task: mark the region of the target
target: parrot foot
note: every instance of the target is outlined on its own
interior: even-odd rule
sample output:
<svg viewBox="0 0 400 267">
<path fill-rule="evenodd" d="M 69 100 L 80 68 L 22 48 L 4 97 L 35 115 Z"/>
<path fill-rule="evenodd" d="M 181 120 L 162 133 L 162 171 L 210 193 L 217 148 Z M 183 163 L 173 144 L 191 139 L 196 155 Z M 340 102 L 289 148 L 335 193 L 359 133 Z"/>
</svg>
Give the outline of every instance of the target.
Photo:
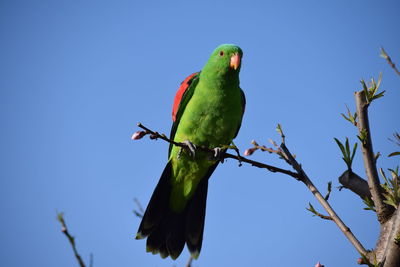
<svg viewBox="0 0 400 267">
<path fill-rule="evenodd" d="M 216 160 L 222 162 L 220 163 L 224 163 L 224 157 L 223 157 L 225 153 L 226 152 L 219 147 L 217 147 L 212 150 L 214 150 L 214 154 L 212 158 L 212 160 Z"/>
<path fill-rule="evenodd" d="M 188 150 L 189 148 L 189 153 L 192 158 L 195 158 L 196 152 L 196 147 L 193 143 L 188 140 L 186 140 L 182 142 L 187 146 Z"/>
</svg>

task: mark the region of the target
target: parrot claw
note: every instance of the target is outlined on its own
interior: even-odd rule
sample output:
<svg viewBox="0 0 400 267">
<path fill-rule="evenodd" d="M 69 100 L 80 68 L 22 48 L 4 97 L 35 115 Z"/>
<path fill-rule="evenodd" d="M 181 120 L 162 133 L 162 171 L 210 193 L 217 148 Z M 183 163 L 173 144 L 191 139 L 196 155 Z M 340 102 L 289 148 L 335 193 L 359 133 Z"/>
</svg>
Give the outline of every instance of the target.
<svg viewBox="0 0 400 267">
<path fill-rule="evenodd" d="M 190 157 L 191 155 L 193 159 L 194 157 L 195 159 L 196 151 L 196 147 L 193 143 L 188 140 L 186 140 L 182 142 L 187 146 L 187 147 L 189 150 Z"/>
<path fill-rule="evenodd" d="M 225 152 L 225 151 L 220 148 L 221 147 L 217 147 L 212 150 L 214 150 L 214 154 L 212 160 L 216 160 L 222 162 L 220 163 L 224 163 L 224 159 L 223 156 Z"/>
</svg>

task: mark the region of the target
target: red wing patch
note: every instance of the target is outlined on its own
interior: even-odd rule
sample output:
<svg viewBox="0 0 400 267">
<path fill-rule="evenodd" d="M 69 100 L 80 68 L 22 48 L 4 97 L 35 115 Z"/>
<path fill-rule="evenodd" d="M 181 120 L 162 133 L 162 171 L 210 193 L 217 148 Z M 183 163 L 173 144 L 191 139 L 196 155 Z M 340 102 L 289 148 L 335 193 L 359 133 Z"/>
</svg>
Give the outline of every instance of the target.
<svg viewBox="0 0 400 267">
<path fill-rule="evenodd" d="M 192 79 L 199 73 L 197 72 L 188 76 L 181 84 L 175 96 L 173 106 L 172 115 L 172 119 L 174 123 L 176 121 L 176 117 L 182 97 L 190 85 L 192 81 Z"/>
</svg>

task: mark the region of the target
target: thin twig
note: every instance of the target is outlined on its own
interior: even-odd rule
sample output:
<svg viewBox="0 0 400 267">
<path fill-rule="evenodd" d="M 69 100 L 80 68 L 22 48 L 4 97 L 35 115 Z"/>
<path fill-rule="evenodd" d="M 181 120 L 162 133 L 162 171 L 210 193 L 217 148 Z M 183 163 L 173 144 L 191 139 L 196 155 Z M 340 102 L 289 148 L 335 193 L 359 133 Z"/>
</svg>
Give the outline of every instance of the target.
<svg viewBox="0 0 400 267">
<path fill-rule="evenodd" d="M 321 218 L 327 220 L 333 220 L 332 217 L 324 215 L 316 211 L 316 215 Z"/>
<path fill-rule="evenodd" d="M 138 210 L 133 210 L 133 212 L 137 217 L 142 218 L 143 218 L 144 210 L 140 202 L 137 198 L 134 198 L 134 202 L 135 202 L 138 208 Z"/>
<path fill-rule="evenodd" d="M 137 198 L 134 198 L 134 201 L 138 207 L 139 210 L 143 215 L 144 211 L 144 210 L 140 202 Z"/>
<path fill-rule="evenodd" d="M 360 254 L 364 255 L 368 255 L 368 252 L 354 235 L 351 231 L 349 227 L 346 226 L 330 205 L 321 194 L 311 181 L 303 170 L 301 166 L 295 159 L 289 151 L 284 143 L 280 145 L 282 152 L 295 170 L 296 170 L 299 175 L 300 180 L 303 182 L 312 193 L 327 212 L 332 219 L 338 226 L 339 228 L 347 238 Z"/>
<path fill-rule="evenodd" d="M 73 250 L 75 256 L 80 266 L 81 267 L 85 267 L 85 265 L 83 261 L 76 248 L 75 241 L 74 237 L 70 235 L 63 216 L 63 213 L 58 213 L 57 216 L 58 221 L 61 223 L 62 227 L 61 231 L 63 232 L 69 241 Z M 91 265 L 92 263 L 92 255 L 91 257 Z"/>
<path fill-rule="evenodd" d="M 229 153 L 225 153 L 221 156 L 224 158 L 229 158 L 237 160 L 240 162 L 244 162 L 256 167 L 266 169 L 272 172 L 276 172 L 283 173 L 287 175 L 291 176 L 297 179 L 297 174 L 291 171 L 283 169 L 270 165 L 255 161 L 245 158 L 239 155 L 234 155 Z M 168 138 L 167 138 L 165 134 L 160 134 L 157 132 L 151 130 L 140 123 L 138 123 L 137 126 L 146 131 L 144 133 L 142 136 L 149 134 L 151 139 L 157 139 L 159 138 L 163 140 L 176 146 L 181 147 L 185 149 L 188 149 L 185 143 L 176 142 Z M 195 144 L 197 149 L 214 155 L 215 151 L 210 148 L 205 147 L 201 146 Z"/>
<path fill-rule="evenodd" d="M 231 146 L 231 150 L 232 148 L 236 153 L 239 159 L 238 161 L 239 165 L 240 168 L 242 165 L 241 159 L 240 152 L 237 146 L 233 144 L 233 143 L 232 141 L 233 146 Z"/>
<path fill-rule="evenodd" d="M 386 52 L 382 46 L 381 49 L 381 57 L 382 57 L 387 60 L 388 64 L 392 67 L 397 74 L 400 75 L 400 72 L 395 65 L 395 64 L 391 59 L 390 57 Z"/>
<path fill-rule="evenodd" d="M 323 219 L 328 220 L 332 220 L 332 217 L 324 215 L 320 213 L 315 209 L 311 203 L 309 203 L 309 208 L 306 209 L 315 215 L 313 216 L 317 216 Z"/>
<path fill-rule="evenodd" d="M 191 267 L 192 265 L 193 258 L 194 257 L 190 256 L 186 265 L 186 267 Z"/>
<path fill-rule="evenodd" d="M 394 211 L 384 204 L 382 193 L 381 195 L 380 183 L 375 160 L 375 155 L 373 151 L 371 134 L 370 132 L 368 114 L 368 107 L 369 105 L 366 98 L 365 90 L 355 92 L 356 106 L 357 110 L 358 122 L 357 126 L 359 131 L 359 136 L 364 135 L 364 139 L 361 145 L 361 149 L 363 154 L 363 159 L 367 178 L 369 187 L 376 210 L 378 220 L 381 224 L 387 221 L 390 217 L 393 212 Z"/>
</svg>

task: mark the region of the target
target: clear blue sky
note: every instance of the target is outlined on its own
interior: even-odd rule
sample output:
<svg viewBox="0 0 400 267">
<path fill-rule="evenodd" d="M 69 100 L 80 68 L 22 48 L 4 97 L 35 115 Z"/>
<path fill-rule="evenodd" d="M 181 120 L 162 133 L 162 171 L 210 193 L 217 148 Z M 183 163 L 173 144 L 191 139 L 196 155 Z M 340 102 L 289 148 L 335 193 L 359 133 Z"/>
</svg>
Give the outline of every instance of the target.
<svg viewBox="0 0 400 267">
<path fill-rule="evenodd" d="M 215 47 L 223 43 L 234 43 L 242 47 L 244 54 L 241 75 L 241 85 L 247 95 L 247 106 L 241 131 L 235 142 L 243 151 L 254 138 L 260 143 L 267 143 L 268 138 L 279 139 L 275 131 L 276 124 L 281 123 L 287 136 L 287 144 L 319 188 L 324 192 L 328 181 L 335 183 L 330 202 L 366 248 L 374 247 L 379 228 L 372 212 L 363 210 L 363 204 L 356 196 L 345 190 L 339 192 L 337 177 L 346 169 L 333 138 L 356 140 L 356 129 L 340 117 L 346 104 L 354 111 L 353 92 L 360 89 L 360 78 L 369 79 L 383 73 L 382 89 L 388 93 L 369 108 L 375 151 L 382 152 L 379 167 L 392 168 L 399 164 L 399 158 L 386 158 L 396 148 L 387 138 L 400 129 L 399 117 L 400 79 L 379 55 L 379 45 L 383 46 L 400 66 L 400 5 L 398 1 L 223 1 L 107 1 L 4 1 L 0 2 L 0 166 L 0 265 L 9 267 L 26 266 L 77 266 L 70 247 L 56 220 L 56 211 L 63 211 L 71 232 L 76 236 L 77 247 L 86 261 L 93 252 L 95 266 L 183 266 L 189 256 L 186 249 L 176 262 L 145 253 L 145 242 L 133 239 L 140 221 L 133 214 L 135 196 L 146 206 L 166 162 L 168 145 L 164 142 L 145 140 L 131 142 L 130 137 L 139 122 L 166 134 L 170 129 L 172 100 L 180 82 L 190 73 L 200 70 Z M 193 266 L 313 266 L 319 260 L 327 266 L 355 266 L 358 254 L 334 224 L 314 217 L 305 209 L 310 201 L 322 212 L 321 208 L 304 186 L 291 178 L 246 166 L 240 168 L 230 159 L 216 170 L 210 181 L 205 231 L 202 253 Z M 251 158 L 283 167 L 288 167 L 273 155 L 257 154 Z M 353 169 L 363 177 L 362 160 L 358 151 Z"/>
</svg>

